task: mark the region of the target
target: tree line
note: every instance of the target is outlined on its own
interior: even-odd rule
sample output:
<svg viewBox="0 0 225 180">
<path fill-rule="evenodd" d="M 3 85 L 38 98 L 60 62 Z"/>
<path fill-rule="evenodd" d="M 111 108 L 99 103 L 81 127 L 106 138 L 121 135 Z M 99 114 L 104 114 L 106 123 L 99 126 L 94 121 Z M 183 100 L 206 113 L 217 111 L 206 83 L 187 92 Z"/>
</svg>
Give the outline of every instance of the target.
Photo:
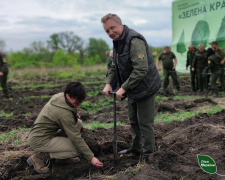
<svg viewBox="0 0 225 180">
<path fill-rule="evenodd" d="M 89 41 L 87 45 L 85 45 L 83 39 L 76 35 L 72 32 L 62 32 L 60 33 L 55 33 L 51 35 L 49 39 L 45 42 L 39 41 L 35 41 L 31 43 L 29 47 L 27 47 L 20 51 L 8 53 L 7 57 L 9 65 L 14 68 L 32 67 L 53 66 L 72 66 L 87 65 L 91 65 L 101 63 L 106 63 L 106 51 L 110 50 L 109 46 L 103 39 L 89 38 Z M 3 40 L 1 40 L 2 44 L 2 49 L 4 48 L 5 44 Z"/>
<path fill-rule="evenodd" d="M 109 46 L 103 39 L 89 38 L 89 41 L 87 45 L 85 45 L 83 39 L 71 32 L 63 32 L 57 33 L 52 34 L 46 42 L 39 41 L 35 41 L 31 43 L 29 47 L 27 47 L 20 51 L 14 52 L 9 53 L 7 57 L 9 65 L 14 68 L 35 67 L 41 67 L 62 66 L 71 66 L 76 67 L 82 65 L 91 65 L 103 63 L 107 63 L 106 62 L 107 57 L 105 52 L 110 50 Z M 150 46 L 150 48 L 153 52 L 157 51 L 159 53 L 162 49 Z M 0 40 L 1 49 L 3 49 L 5 45 L 4 41 Z"/>
</svg>

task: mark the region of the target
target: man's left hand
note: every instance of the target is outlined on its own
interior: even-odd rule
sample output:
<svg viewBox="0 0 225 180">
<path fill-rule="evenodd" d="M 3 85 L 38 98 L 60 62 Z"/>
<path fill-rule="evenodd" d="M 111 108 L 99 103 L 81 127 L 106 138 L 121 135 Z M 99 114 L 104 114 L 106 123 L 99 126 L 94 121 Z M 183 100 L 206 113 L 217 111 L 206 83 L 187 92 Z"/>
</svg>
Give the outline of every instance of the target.
<svg viewBox="0 0 225 180">
<path fill-rule="evenodd" d="M 78 114 L 80 113 L 77 113 L 77 117 L 80 119 L 81 119 L 80 115 Z"/>
<path fill-rule="evenodd" d="M 176 68 L 176 66 L 172 66 L 174 67 L 171 69 L 175 70 Z"/>
<path fill-rule="evenodd" d="M 0 76 L 3 76 L 5 74 L 1 72 L 0 71 Z"/>
<path fill-rule="evenodd" d="M 223 59 L 220 63 L 222 66 L 224 63 Z"/>
<path fill-rule="evenodd" d="M 117 97 L 120 98 L 124 98 L 123 94 L 127 92 L 122 88 L 120 88 L 116 93 Z"/>
</svg>

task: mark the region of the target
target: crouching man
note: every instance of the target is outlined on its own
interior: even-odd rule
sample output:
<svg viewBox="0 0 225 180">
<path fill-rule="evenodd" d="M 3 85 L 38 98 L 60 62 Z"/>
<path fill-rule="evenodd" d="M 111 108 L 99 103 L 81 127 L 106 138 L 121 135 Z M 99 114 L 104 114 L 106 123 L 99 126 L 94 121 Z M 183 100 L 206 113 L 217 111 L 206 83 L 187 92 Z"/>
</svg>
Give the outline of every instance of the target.
<svg viewBox="0 0 225 180">
<path fill-rule="evenodd" d="M 77 118 L 80 118 L 79 114 L 77 114 L 77 109 L 85 98 L 86 94 L 84 87 L 81 83 L 77 82 L 69 82 L 66 87 L 64 93 L 55 94 L 43 108 L 40 113 L 33 125 L 28 138 L 28 142 L 29 144 L 35 152 L 35 153 L 26 160 L 31 167 L 33 165 L 35 170 L 40 173 L 49 173 L 49 168 L 45 165 L 44 161 L 51 159 L 56 159 L 56 162 L 65 163 L 76 163 L 81 160 L 77 157 L 81 154 L 94 165 L 98 167 L 102 167 L 103 165 L 94 155 L 87 145 L 83 138 L 81 136 L 81 125 L 82 121 Z M 65 132 L 66 136 L 62 136 L 60 132 L 61 130 Z"/>
</svg>

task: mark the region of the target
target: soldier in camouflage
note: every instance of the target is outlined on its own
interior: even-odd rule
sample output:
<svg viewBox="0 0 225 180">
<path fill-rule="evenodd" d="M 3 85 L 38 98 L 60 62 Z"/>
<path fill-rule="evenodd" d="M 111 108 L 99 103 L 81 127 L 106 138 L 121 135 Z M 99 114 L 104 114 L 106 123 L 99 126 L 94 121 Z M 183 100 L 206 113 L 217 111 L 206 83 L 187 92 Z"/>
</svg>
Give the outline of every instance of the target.
<svg viewBox="0 0 225 180">
<path fill-rule="evenodd" d="M 207 66 L 207 54 L 205 49 L 204 44 L 202 44 L 202 43 L 198 45 L 199 50 L 195 53 L 195 56 L 192 63 L 192 71 L 195 71 L 197 75 L 197 89 L 201 92 L 203 92 L 205 84 L 203 80 L 204 79 L 202 73 L 204 73 L 204 70 Z"/>
<path fill-rule="evenodd" d="M 196 72 L 194 71 L 192 71 L 192 64 L 195 54 L 197 50 L 194 46 L 195 45 L 191 44 L 188 47 L 187 57 L 186 66 L 186 70 L 188 70 L 189 65 L 190 67 L 191 82 L 191 86 L 192 92 L 195 92 L 196 90 Z"/>
<path fill-rule="evenodd" d="M 0 83 L 4 93 L 5 98 L 9 98 L 8 88 L 7 83 L 7 78 L 9 70 L 8 69 L 8 65 L 7 60 L 5 54 L 4 55 L 1 51 L 0 54 Z"/>
<path fill-rule="evenodd" d="M 221 72 L 221 58 L 215 55 L 215 53 L 212 48 L 208 48 L 207 50 L 208 62 L 208 66 L 206 68 L 207 71 L 209 69 L 212 74 L 210 80 L 211 88 L 212 92 L 212 96 L 214 97 L 218 97 L 219 93 L 218 92 L 218 87 L 216 83 L 218 78 L 219 76 L 220 78 Z"/>
<path fill-rule="evenodd" d="M 221 67 L 221 72 L 220 76 L 221 88 L 223 92 L 225 89 L 224 76 L 225 60 L 225 53 L 223 49 L 219 47 L 217 42 L 215 41 L 214 41 L 210 43 L 212 48 L 214 49 L 215 53 L 215 55 L 221 59 L 221 63 L 220 61 Z"/>
</svg>

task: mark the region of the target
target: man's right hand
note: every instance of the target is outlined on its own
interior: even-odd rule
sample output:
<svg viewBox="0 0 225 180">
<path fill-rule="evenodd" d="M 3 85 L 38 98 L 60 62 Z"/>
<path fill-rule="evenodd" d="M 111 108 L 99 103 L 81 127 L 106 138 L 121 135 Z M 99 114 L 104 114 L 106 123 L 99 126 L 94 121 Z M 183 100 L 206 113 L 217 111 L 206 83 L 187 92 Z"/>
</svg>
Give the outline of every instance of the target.
<svg viewBox="0 0 225 180">
<path fill-rule="evenodd" d="M 91 163 L 95 166 L 99 167 L 103 167 L 103 163 L 100 162 L 97 158 L 93 157 L 91 161 Z"/>
<path fill-rule="evenodd" d="M 192 71 L 195 71 L 195 68 L 192 68 Z"/>
<path fill-rule="evenodd" d="M 111 85 L 110 84 L 106 84 L 103 90 L 103 93 L 108 96 L 111 95 L 107 92 L 112 91 Z"/>
<path fill-rule="evenodd" d="M 0 71 L 0 76 L 3 76 L 5 74 L 1 72 Z"/>
<path fill-rule="evenodd" d="M 160 70 L 162 69 L 158 68 L 157 67 L 158 71 L 162 71 Z"/>
</svg>

